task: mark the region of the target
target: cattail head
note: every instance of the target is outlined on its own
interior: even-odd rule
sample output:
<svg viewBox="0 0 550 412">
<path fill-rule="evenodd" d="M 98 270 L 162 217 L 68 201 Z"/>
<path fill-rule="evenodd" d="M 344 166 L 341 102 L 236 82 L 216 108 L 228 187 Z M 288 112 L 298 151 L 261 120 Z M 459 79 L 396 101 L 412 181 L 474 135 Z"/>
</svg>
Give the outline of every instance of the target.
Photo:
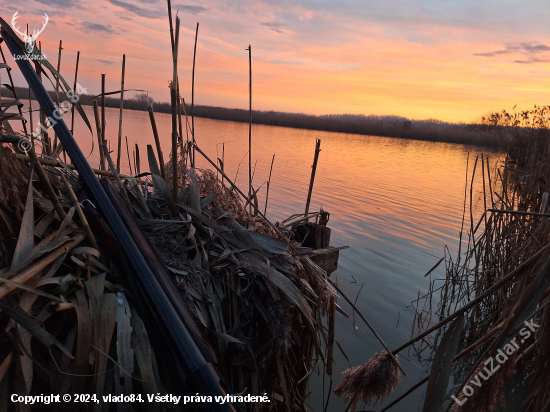
<svg viewBox="0 0 550 412">
<path fill-rule="evenodd" d="M 352 402 L 350 410 L 354 412 L 359 401 L 363 401 L 367 405 L 375 405 L 391 394 L 401 379 L 399 369 L 387 352 L 382 352 L 376 354 L 364 365 L 348 369 L 343 372 L 342 383 L 333 391 L 339 397 L 345 394 L 344 402 Z"/>
</svg>

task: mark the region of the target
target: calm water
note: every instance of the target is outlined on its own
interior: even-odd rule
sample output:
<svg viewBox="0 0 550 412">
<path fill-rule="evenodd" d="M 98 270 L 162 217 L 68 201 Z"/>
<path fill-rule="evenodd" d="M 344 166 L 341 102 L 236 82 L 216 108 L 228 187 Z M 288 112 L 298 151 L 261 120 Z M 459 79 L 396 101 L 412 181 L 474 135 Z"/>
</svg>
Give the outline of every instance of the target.
<svg viewBox="0 0 550 412">
<path fill-rule="evenodd" d="M 332 229 L 332 246 L 350 245 L 350 249 L 340 252 L 339 270 L 332 275 L 347 295 L 354 299 L 363 283 L 356 305 L 392 349 L 409 340 L 414 309 L 405 306 L 427 291 L 428 281 L 423 275 L 443 256 L 444 244 L 456 252 L 463 210 L 466 164 L 470 155 L 470 173 L 476 156 L 482 149 L 459 145 L 293 129 L 289 128 L 253 125 L 253 161 L 256 165 L 254 180 L 256 186 L 267 180 L 272 157 L 275 153 L 267 216 L 273 221 L 281 220 L 293 213 L 303 213 L 308 189 L 316 138 L 322 139 L 320 155 L 310 210 L 322 207 L 331 214 L 329 225 Z M 248 148 L 248 124 L 196 118 L 195 125 L 197 144 L 212 158 L 221 157 L 221 143 L 225 141 L 225 169 L 232 178 Z M 336 336 L 354 367 L 362 364 L 382 348 L 359 318 L 357 330 L 351 320 L 338 315 Z M 147 112 L 125 111 L 122 136 L 127 136 L 131 155 L 135 143 L 139 143 L 143 170 L 147 144 L 155 144 Z M 383 403 L 388 403 L 425 376 L 430 363 L 402 351 L 400 360 L 407 373 L 393 395 Z M 308 403 L 316 411 L 322 410 L 323 396 L 328 390 L 328 383 L 314 373 Z M 155 114 L 166 161 L 170 150 L 171 116 L 166 114 Z M 424 386 L 397 405 L 392 411 L 422 411 Z M 118 128 L 118 109 L 106 109 L 107 137 L 114 149 Z M 92 139 L 82 121 L 77 120 L 75 135 L 84 152 L 90 153 Z M 335 345 L 336 360 L 333 389 L 339 384 L 341 373 L 350 365 Z M 245 189 L 248 174 L 246 158 L 242 163 L 237 180 Z M 342 401 L 332 396 L 328 411 L 341 411 L 345 409 Z M 431 275 L 435 278 L 445 277 L 442 265 Z M 204 168 L 208 165 L 197 152 L 197 165 Z M 351 308 L 341 299 L 337 302 L 351 315 Z M 123 155 L 123 171 L 128 171 L 126 150 Z M 265 184 L 259 192 L 260 203 L 265 199 Z M 85 108 L 91 122 L 94 115 L 90 107 Z M 480 199 L 476 199 L 477 216 L 482 206 Z M 92 164 L 97 165 L 97 159 L 93 153 L 89 159 Z M 498 157 L 492 154 L 491 161 Z"/>
</svg>

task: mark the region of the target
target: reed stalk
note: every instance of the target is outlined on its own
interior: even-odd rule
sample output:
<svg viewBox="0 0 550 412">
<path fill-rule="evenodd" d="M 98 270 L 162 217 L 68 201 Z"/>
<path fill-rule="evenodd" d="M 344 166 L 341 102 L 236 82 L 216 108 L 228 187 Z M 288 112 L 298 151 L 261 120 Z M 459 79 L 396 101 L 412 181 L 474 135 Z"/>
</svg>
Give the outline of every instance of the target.
<svg viewBox="0 0 550 412">
<path fill-rule="evenodd" d="M 100 119 L 99 108 L 97 100 L 94 100 L 94 111 L 96 126 L 97 135 L 99 147 L 100 161 L 100 165 L 99 170 L 103 171 L 106 170 L 105 167 L 105 157 L 101 148 L 102 148 L 103 144 L 102 133 L 102 128 Z"/>
<path fill-rule="evenodd" d="M 139 147 L 137 143 L 135 145 L 135 164 L 136 176 L 138 176 L 141 174 L 140 167 L 140 160 Z"/>
<path fill-rule="evenodd" d="M 167 0 L 168 14 L 170 31 L 171 43 L 171 48 L 172 54 L 174 51 L 174 44 L 175 46 L 174 37 L 173 22 L 172 15 L 171 4 L 171 0 Z"/>
<path fill-rule="evenodd" d="M 152 106 L 149 103 L 148 110 L 151 124 L 154 138 L 160 165 L 160 170 L 161 176 L 166 182 L 166 175 L 165 164 L 163 155 L 161 147 L 160 140 Z M 138 154 L 139 157 L 139 151 Z"/>
<path fill-rule="evenodd" d="M 312 193 L 315 177 L 318 160 L 319 154 L 321 150 L 320 147 L 321 143 L 321 139 L 316 139 L 316 144 L 314 157 L 314 161 L 312 167 L 312 171 L 310 181 L 305 209 L 305 215 L 307 216 L 309 210 Z"/>
<path fill-rule="evenodd" d="M 195 74 L 196 54 L 197 42 L 198 38 L 199 22 L 197 22 L 195 39 L 194 48 L 193 60 L 192 75 L 192 104 L 191 108 L 192 108 L 191 112 L 192 126 L 191 131 L 193 144 L 196 143 L 195 137 L 194 116 L 194 90 Z M 191 166 L 194 170 L 195 166 L 195 150 L 193 145 L 193 152 L 191 158 Z"/>
<path fill-rule="evenodd" d="M 63 173 L 60 174 L 62 182 L 77 213 L 84 229 L 87 237 L 92 247 L 96 247 L 97 243 L 86 218 L 75 194 L 71 186 L 67 180 Z"/>
<path fill-rule="evenodd" d="M 77 54 L 75 69 L 74 84 L 73 89 L 73 93 L 76 93 L 77 85 L 78 70 L 79 62 L 80 51 L 78 51 Z M 75 106 L 73 103 L 71 106 L 71 127 L 70 131 L 73 136 L 74 134 L 74 112 Z"/>
<path fill-rule="evenodd" d="M 128 195 L 126 190 L 121 180 L 119 175 L 116 170 L 115 166 L 112 160 L 107 147 L 105 143 L 104 143 L 102 147 L 101 147 L 105 156 L 107 160 L 112 173 L 119 188 L 121 194 L 129 201 Z"/>
<path fill-rule="evenodd" d="M 274 152 L 272 159 L 269 176 L 267 184 L 266 193 L 266 197 L 264 211 L 264 215 L 266 215 L 267 211 L 268 199 L 270 184 L 272 173 L 273 166 L 275 155 L 275 153 Z"/>
<path fill-rule="evenodd" d="M 125 54 L 123 54 L 122 66 L 121 81 L 121 87 L 120 108 L 119 117 L 118 140 L 118 145 L 117 158 L 116 169 L 119 174 L 120 172 L 121 147 L 122 135 L 123 109 L 124 103 L 124 90 L 125 68 Z"/>
<path fill-rule="evenodd" d="M 183 135 L 182 114 L 182 101 L 180 93 L 180 91 L 179 76 L 178 75 L 177 82 L 177 87 L 176 91 L 177 91 L 176 95 L 177 101 L 178 125 L 178 142 L 180 145 L 180 150 L 183 154 Z"/>
<path fill-rule="evenodd" d="M 125 140 L 126 146 L 127 155 L 128 163 L 130 171 L 130 176 L 132 176 L 133 177 L 135 175 L 133 170 L 132 168 L 132 164 L 130 158 L 128 141 L 127 136 L 125 136 Z"/>
<path fill-rule="evenodd" d="M 59 77 L 56 77 L 56 85 L 55 89 L 56 101 L 56 105 L 59 111 L 60 100 L 59 99 Z M 62 47 L 62 40 L 60 40 L 59 45 L 58 57 L 57 68 L 57 72 L 60 73 L 61 56 L 63 48 Z M 55 155 L 58 143 L 58 137 L 56 132 L 55 134 L 53 148 L 54 157 L 56 156 Z"/>
<path fill-rule="evenodd" d="M 178 165 L 177 146 L 178 142 L 177 133 L 177 110 L 178 106 L 177 101 L 177 81 L 178 77 L 177 72 L 178 52 L 179 38 L 180 20 L 178 16 L 176 16 L 176 24 L 173 54 L 173 78 L 170 89 L 171 93 L 172 115 L 172 194 L 175 202 L 178 201 Z"/>
<path fill-rule="evenodd" d="M 105 86 L 106 74 L 101 74 L 102 78 L 101 85 L 101 134 L 102 144 L 106 143 L 106 135 L 105 130 L 106 132 L 105 110 Z M 101 148 L 100 146 L 100 150 L 101 152 Z"/>
<path fill-rule="evenodd" d="M 41 107 L 40 112 L 40 123 L 43 145 L 43 151 L 49 156 L 51 156 L 52 152 L 50 141 L 48 134 L 48 124 L 44 110 Z M 42 70 L 43 72 L 42 66 L 39 60 L 34 62 L 36 67 L 36 72 L 41 83 L 42 81 Z M 39 40 L 39 52 L 41 53 L 42 49 L 41 48 L 41 43 Z"/>
<path fill-rule="evenodd" d="M 251 55 L 251 47 L 250 43 L 247 49 L 245 49 L 249 51 L 249 139 L 248 144 L 249 148 L 248 152 L 249 168 L 249 186 L 248 195 L 251 200 L 252 194 L 252 165 L 251 167 L 252 161 L 252 138 L 251 134 L 252 124 L 252 78 Z M 252 202 L 250 208 L 249 213 L 252 214 Z"/>
</svg>

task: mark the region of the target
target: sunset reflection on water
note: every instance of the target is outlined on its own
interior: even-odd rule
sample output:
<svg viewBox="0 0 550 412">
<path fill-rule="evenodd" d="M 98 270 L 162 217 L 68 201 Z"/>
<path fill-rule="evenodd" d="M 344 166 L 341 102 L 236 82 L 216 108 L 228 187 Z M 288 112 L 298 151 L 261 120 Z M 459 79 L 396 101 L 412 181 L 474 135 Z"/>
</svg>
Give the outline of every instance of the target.
<svg viewBox="0 0 550 412">
<path fill-rule="evenodd" d="M 339 270 L 331 275 L 350 298 L 355 299 L 360 289 L 364 285 L 357 299 L 357 306 L 390 347 L 397 347 L 409 338 L 414 309 L 405 307 L 420 294 L 426 293 L 429 280 L 423 276 L 443 255 L 443 246 L 448 245 L 451 253 L 456 253 L 464 206 L 467 160 L 470 177 L 477 154 L 483 149 L 458 145 L 304 130 L 258 125 L 252 125 L 253 156 L 255 188 L 267 181 L 272 157 L 276 153 L 266 215 L 273 221 L 280 221 L 292 214 L 304 212 L 316 137 L 322 140 L 310 211 L 321 207 L 330 213 L 331 244 L 335 246 L 349 245 L 350 249 L 340 251 Z M 195 123 L 197 144 L 213 159 L 223 156 L 221 142 L 225 142 L 225 171 L 232 179 L 238 170 L 237 182 L 246 193 L 248 174 L 248 159 L 244 158 L 248 148 L 248 124 L 196 118 Z M 353 366 L 364 363 L 375 353 L 381 351 L 379 344 L 359 321 L 357 330 L 350 319 L 337 316 L 336 338 L 344 349 Z M 154 142 L 147 112 L 125 111 L 122 136 L 127 136 L 131 153 L 139 143 L 141 158 L 141 172 L 148 170 L 146 159 L 146 145 Z M 421 359 L 410 359 L 404 351 L 400 356 L 407 375 L 399 387 L 385 404 L 398 396 L 424 376 L 422 369 L 430 366 Z M 155 114 L 165 159 L 169 159 L 171 119 L 169 114 Z M 111 148 L 115 148 L 118 129 L 118 109 L 106 109 L 107 135 Z M 307 402 L 317 411 L 322 409 L 322 381 L 315 373 L 310 383 L 313 393 Z M 81 120 L 77 120 L 75 135 L 85 155 L 90 153 L 92 138 Z M 410 405 L 421 405 L 424 390 L 420 390 L 391 410 L 404 411 L 416 410 Z M 335 386 L 340 382 L 340 373 L 350 366 L 340 351 L 335 349 Z M 480 178 L 474 185 L 474 215 L 479 217 L 483 209 L 483 199 L 479 194 Z M 342 411 L 342 401 L 332 398 L 328 411 Z M 443 264 L 431 274 L 433 279 L 444 277 L 444 269 Z M 129 172 L 126 151 L 122 155 L 122 172 Z M 266 184 L 259 191 L 260 207 L 263 211 Z M 207 167 L 208 163 L 197 154 L 197 167 Z M 351 308 L 342 299 L 338 302 L 347 313 L 352 314 Z M 499 154 L 485 152 L 493 166 Z M 95 152 L 88 159 L 97 167 L 97 142 Z M 91 108 L 85 107 L 86 114 L 93 120 Z"/>
</svg>

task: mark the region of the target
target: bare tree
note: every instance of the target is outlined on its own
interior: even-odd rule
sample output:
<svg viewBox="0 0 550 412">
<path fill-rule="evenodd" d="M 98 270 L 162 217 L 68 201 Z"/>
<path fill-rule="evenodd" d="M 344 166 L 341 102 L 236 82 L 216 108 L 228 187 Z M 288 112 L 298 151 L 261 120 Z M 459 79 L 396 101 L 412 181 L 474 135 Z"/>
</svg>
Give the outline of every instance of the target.
<svg viewBox="0 0 550 412">
<path fill-rule="evenodd" d="M 135 94 L 133 99 L 139 102 L 144 102 L 148 104 L 150 104 L 154 102 L 154 100 L 153 98 L 149 96 L 148 92 L 142 92 L 138 94 L 138 93 Z"/>
</svg>

